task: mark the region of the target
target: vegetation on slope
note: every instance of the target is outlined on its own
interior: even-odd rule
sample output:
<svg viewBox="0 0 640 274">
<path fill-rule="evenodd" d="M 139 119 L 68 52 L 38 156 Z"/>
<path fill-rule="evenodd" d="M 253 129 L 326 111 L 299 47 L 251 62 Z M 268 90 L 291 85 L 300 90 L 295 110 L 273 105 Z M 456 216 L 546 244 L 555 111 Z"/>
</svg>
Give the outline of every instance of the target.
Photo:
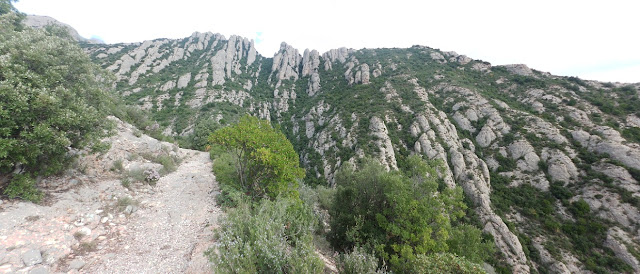
<svg viewBox="0 0 640 274">
<path fill-rule="evenodd" d="M 45 30 L 36 30 L 19 25 L 20 16 L 12 11 L 0 15 L 0 187 L 5 195 L 36 201 L 40 199 L 41 195 L 35 185 L 34 176 L 45 176 L 59 172 L 67 166 L 71 158 L 70 149 L 78 150 L 93 144 L 99 144 L 99 138 L 105 134 L 110 124 L 104 121 L 113 100 L 105 90 L 109 83 L 109 77 L 86 56 L 79 46 L 64 36 L 65 32 L 51 26 Z M 9 3 L 2 1 L 2 12 Z"/>
</svg>

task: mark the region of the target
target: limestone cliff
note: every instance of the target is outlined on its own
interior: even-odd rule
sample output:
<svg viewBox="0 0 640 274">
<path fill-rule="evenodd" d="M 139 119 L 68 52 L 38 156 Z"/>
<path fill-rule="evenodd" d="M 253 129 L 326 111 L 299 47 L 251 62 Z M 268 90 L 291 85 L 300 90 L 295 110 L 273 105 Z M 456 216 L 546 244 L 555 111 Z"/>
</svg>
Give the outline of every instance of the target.
<svg viewBox="0 0 640 274">
<path fill-rule="evenodd" d="M 86 50 L 98 64 L 114 72 L 118 79 L 115 89 L 129 102 L 150 110 L 166 132 L 179 138 L 191 134 L 195 125 L 208 120 L 227 125 L 245 112 L 277 123 L 293 143 L 307 172 L 307 183 L 334 185 L 334 173 L 345 163 L 367 156 L 378 160 L 389 170 L 401 168 L 407 156 L 414 154 L 445 163 L 446 168 L 439 173 L 446 187 L 460 186 L 464 191 L 481 227 L 493 238 L 500 255 L 496 266 L 504 266 L 517 273 L 542 272 L 546 271 L 567 273 L 618 269 L 611 265 L 625 265 L 624 271 L 638 271 L 640 186 L 640 85 L 586 81 L 573 77 L 558 77 L 521 65 L 497 66 L 459 54 L 420 46 L 404 49 L 336 49 L 323 53 L 307 49 L 302 52 L 285 42 L 271 59 L 257 53 L 254 42 L 244 38 L 210 33 L 196 33 L 184 39 L 160 39 L 131 44 L 87 45 Z M 595 255 L 611 266 L 594 265 L 590 260 Z M 586 220 L 597 225 L 583 231 Z M 590 215 L 580 215 L 585 203 Z M 588 247 L 579 246 L 581 241 L 590 242 Z"/>
</svg>

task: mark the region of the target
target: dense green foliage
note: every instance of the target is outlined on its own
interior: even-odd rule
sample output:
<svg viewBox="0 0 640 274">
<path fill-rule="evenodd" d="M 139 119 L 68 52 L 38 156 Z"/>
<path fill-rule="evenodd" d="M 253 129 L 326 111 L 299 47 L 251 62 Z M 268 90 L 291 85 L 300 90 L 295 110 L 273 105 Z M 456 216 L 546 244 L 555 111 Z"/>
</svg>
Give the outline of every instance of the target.
<svg viewBox="0 0 640 274">
<path fill-rule="evenodd" d="M 274 199 L 278 196 L 297 197 L 297 180 L 304 177 L 304 170 L 299 167 L 299 159 L 291 144 L 286 138 L 284 134 L 277 129 L 273 128 L 269 122 L 250 116 L 244 116 L 237 124 L 217 130 L 209 137 L 209 141 L 213 144 L 219 145 L 227 149 L 234 157 L 238 182 L 243 191 L 255 199 L 266 197 Z"/>
<path fill-rule="evenodd" d="M 411 156 L 408 160 L 407 170 L 386 172 L 379 163 L 372 160 L 365 160 L 355 172 L 352 167 L 342 168 L 335 178 L 338 188 L 330 213 L 331 217 L 331 227 L 330 240 L 335 247 L 342 250 L 348 250 L 359 246 L 375 253 L 379 260 L 387 262 L 393 271 L 404 272 L 411 272 L 409 261 L 415 260 L 417 255 L 452 251 L 464 253 L 458 255 L 468 255 L 470 260 L 481 262 L 490 254 L 492 245 L 482 243 L 479 230 L 468 226 L 453 227 L 452 222 L 463 216 L 465 207 L 460 188 L 438 190 L 437 166 L 430 165 L 416 156 Z M 464 245 L 470 246 L 465 250 Z M 466 239 L 473 239 L 463 243 Z"/>
<path fill-rule="evenodd" d="M 253 117 L 245 116 L 235 125 L 217 130 L 209 139 L 213 145 L 211 149 L 211 155 L 214 160 L 213 170 L 220 184 L 221 192 L 217 198 L 218 203 L 226 208 L 227 215 L 217 232 L 217 245 L 206 253 L 214 263 L 215 270 L 219 273 L 323 273 L 324 265 L 314 251 L 313 234 L 318 225 L 318 219 L 307 196 L 300 199 L 297 182 L 304 174 L 304 170 L 298 167 L 298 158 L 292 146 L 282 133 L 275 129 L 266 121 L 261 121 Z"/>
<path fill-rule="evenodd" d="M 368 274 L 381 273 L 385 273 L 384 271 L 378 269 L 378 261 L 376 257 L 359 247 L 355 247 L 352 251 L 341 255 L 338 259 L 337 265 L 339 268 L 339 272 L 345 274 L 357 274 L 364 273 Z"/>
<path fill-rule="evenodd" d="M 436 253 L 431 255 L 419 254 L 409 262 L 412 273 L 422 273 L 445 274 L 455 273 L 458 274 L 468 274 L 485 273 L 485 271 L 481 265 L 467 261 L 464 257 L 460 257 L 450 253 Z"/>
<path fill-rule="evenodd" d="M 69 149 L 80 149 L 98 141 L 99 137 L 104 136 L 110 124 L 105 119 L 112 100 L 106 91 L 110 77 L 90 61 L 88 57 L 74 42 L 58 37 L 56 32 L 26 28 L 22 29 L 14 26 L 16 14 L 7 12 L 0 17 L 0 176 L 15 172 L 33 175 L 49 175 L 63 170 L 69 162 Z M 19 191 L 20 186 L 33 186 L 25 183 L 27 179 L 21 176 L 12 181 L 4 193 L 13 197 L 30 198 L 32 190 Z M 0 8 L 4 13 L 6 2 L 2 1 Z"/>
<path fill-rule="evenodd" d="M 216 273 L 322 273 L 324 266 L 322 262 L 315 254 L 312 239 L 312 233 L 316 224 L 311 209 L 307 206 L 291 199 L 285 198 L 279 198 L 273 201 L 265 199 L 254 205 L 249 201 L 242 202 L 235 208 L 230 208 L 225 219 L 221 223 L 217 236 L 216 251 L 212 249 L 208 253 L 213 262 Z"/>
</svg>

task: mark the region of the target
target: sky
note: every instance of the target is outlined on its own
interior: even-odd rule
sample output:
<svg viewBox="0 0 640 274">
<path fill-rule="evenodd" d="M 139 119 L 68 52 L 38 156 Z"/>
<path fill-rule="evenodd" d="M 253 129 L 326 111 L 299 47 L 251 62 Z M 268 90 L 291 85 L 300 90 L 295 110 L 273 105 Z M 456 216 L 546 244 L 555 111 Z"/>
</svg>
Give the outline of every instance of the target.
<svg viewBox="0 0 640 274">
<path fill-rule="evenodd" d="M 357 49 L 365 48 L 427 46 L 445 51 L 453 51 L 497 65 L 523 63 L 534 69 L 564 76 L 577 76 L 583 79 L 617 82 L 640 82 L 640 1 L 632 0 L 583 1 L 565 0 L 450 0 L 446 1 L 408 0 L 376 1 L 346 0 L 311 1 L 307 0 L 192 0 L 170 1 L 122 0 L 21 0 L 13 5 L 24 13 L 50 16 L 73 27 L 85 38 L 98 37 L 107 43 L 138 42 L 159 38 L 184 38 L 196 31 L 220 33 L 228 37 L 233 34 L 253 39 L 260 54 L 271 58 L 283 41 L 301 51 L 315 49 L 322 53 L 334 48 L 345 47 Z"/>
</svg>

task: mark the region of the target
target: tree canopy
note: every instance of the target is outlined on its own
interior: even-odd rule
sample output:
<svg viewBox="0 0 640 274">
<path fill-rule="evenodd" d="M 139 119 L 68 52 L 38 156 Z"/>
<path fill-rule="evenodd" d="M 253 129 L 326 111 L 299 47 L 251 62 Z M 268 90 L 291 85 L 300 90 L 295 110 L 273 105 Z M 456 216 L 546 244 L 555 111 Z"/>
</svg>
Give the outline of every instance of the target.
<svg viewBox="0 0 640 274">
<path fill-rule="evenodd" d="M 265 197 L 273 199 L 279 195 L 291 197 L 297 197 L 298 179 L 302 179 L 305 174 L 303 169 L 299 167 L 299 158 L 292 145 L 281 131 L 273 127 L 268 121 L 249 116 L 243 116 L 236 125 L 219 129 L 210 135 L 209 142 L 223 147 L 235 157 L 236 172 L 240 186 L 247 194 L 255 199 Z"/>
</svg>

